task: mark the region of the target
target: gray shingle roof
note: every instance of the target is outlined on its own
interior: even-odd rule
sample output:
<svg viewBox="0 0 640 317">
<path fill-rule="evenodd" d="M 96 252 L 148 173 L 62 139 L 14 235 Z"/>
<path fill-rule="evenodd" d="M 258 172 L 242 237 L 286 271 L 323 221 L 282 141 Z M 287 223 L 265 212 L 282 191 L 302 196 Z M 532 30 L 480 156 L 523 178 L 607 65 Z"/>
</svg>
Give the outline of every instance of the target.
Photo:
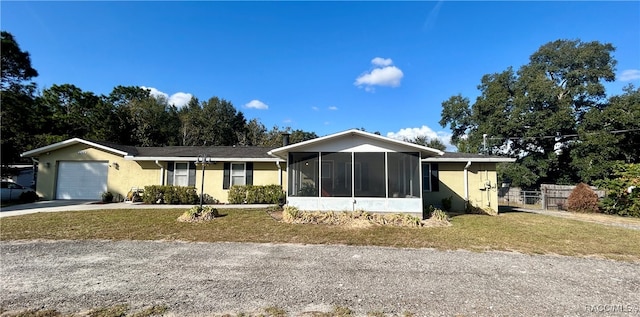
<svg viewBox="0 0 640 317">
<path fill-rule="evenodd" d="M 204 154 L 214 158 L 263 158 L 274 159 L 267 154 L 273 148 L 269 147 L 241 146 L 166 146 L 164 147 L 136 147 L 138 157 L 195 157 Z"/>
</svg>

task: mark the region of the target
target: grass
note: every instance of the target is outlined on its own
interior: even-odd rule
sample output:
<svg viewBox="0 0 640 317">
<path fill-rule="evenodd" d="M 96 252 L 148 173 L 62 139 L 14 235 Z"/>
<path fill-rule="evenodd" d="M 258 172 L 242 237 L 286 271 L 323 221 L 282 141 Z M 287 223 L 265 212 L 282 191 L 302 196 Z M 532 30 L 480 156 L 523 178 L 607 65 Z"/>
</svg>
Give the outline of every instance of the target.
<svg viewBox="0 0 640 317">
<path fill-rule="evenodd" d="M 41 213 L 2 218 L 0 222 L 0 240 L 45 239 L 69 239 L 73 240 L 96 239 L 121 240 L 170 240 L 213 242 L 226 241 L 235 242 L 324 244 L 367 245 L 416 248 L 435 248 L 445 250 L 464 249 L 474 251 L 496 250 L 513 251 L 531 254 L 556 254 L 587 257 L 592 256 L 619 260 L 640 261 L 640 231 L 542 215 L 517 212 L 505 213 L 498 216 L 468 215 L 453 216 L 451 227 L 425 228 L 407 228 L 378 226 L 366 228 L 353 228 L 325 225 L 289 224 L 276 221 L 263 210 L 249 209 L 219 209 L 223 216 L 212 221 L 200 223 L 184 223 L 176 221 L 185 209 L 154 210 L 150 209 L 108 210 Z"/>
<path fill-rule="evenodd" d="M 168 311 L 166 306 L 158 305 L 152 306 L 139 311 L 130 311 L 129 305 L 123 304 L 94 308 L 86 312 L 69 314 L 64 314 L 54 309 L 38 310 L 28 310 L 13 312 L 0 312 L 2 316 L 11 317 L 92 317 L 142 317 L 161 316 Z"/>
</svg>

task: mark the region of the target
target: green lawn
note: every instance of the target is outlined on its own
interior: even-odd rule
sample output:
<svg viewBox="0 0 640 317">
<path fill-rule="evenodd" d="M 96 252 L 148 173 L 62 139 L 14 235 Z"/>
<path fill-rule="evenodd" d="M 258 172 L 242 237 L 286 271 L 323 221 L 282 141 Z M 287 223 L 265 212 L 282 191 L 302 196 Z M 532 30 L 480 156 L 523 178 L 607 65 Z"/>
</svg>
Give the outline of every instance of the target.
<svg viewBox="0 0 640 317">
<path fill-rule="evenodd" d="M 460 215 L 452 218 L 450 227 L 426 228 L 373 227 L 367 228 L 351 228 L 338 226 L 287 224 L 276 221 L 263 210 L 249 209 L 219 209 L 224 216 L 206 223 L 182 223 L 175 220 L 186 209 L 157 210 L 140 209 L 42 213 L 2 218 L 0 222 L 0 240 L 33 239 L 55 239 L 170 240 L 214 242 L 218 241 L 323 244 L 368 245 L 419 248 L 434 248 L 447 250 L 464 249 L 475 251 L 494 250 L 514 251 L 533 254 L 558 254 L 576 256 L 594 256 L 621 260 L 640 261 L 640 231 L 534 214 L 516 212 L 502 214 L 498 216 Z"/>
</svg>

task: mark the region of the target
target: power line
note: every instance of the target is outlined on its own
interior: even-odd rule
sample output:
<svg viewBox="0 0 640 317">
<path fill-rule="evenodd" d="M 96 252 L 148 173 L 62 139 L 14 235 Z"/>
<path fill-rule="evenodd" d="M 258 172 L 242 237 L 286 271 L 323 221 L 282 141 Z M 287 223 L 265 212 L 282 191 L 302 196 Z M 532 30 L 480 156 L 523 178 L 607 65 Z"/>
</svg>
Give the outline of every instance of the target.
<svg viewBox="0 0 640 317">
<path fill-rule="evenodd" d="M 578 137 L 580 134 L 557 134 L 559 135 L 552 136 L 524 137 L 526 136 L 520 137 L 487 137 L 487 139 L 502 140 L 510 140 L 533 139 L 549 139 L 573 137 Z M 632 129 L 618 130 L 610 131 L 590 132 L 586 134 L 595 134 L 603 132 L 607 132 L 611 134 L 616 134 L 623 133 L 640 131 L 640 127 L 636 129 Z"/>
</svg>

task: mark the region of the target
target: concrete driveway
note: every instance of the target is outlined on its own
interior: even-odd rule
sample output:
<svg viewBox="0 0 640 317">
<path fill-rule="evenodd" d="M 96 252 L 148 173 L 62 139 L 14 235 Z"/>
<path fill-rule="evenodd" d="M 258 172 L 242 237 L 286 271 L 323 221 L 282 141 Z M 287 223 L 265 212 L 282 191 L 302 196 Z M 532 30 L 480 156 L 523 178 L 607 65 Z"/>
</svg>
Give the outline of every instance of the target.
<svg viewBox="0 0 640 317">
<path fill-rule="evenodd" d="M 125 209 L 188 209 L 196 205 L 151 205 L 140 203 L 114 203 L 104 204 L 96 201 L 78 200 L 53 200 L 49 201 L 40 201 L 32 203 L 13 205 L 0 208 L 0 218 L 11 216 L 16 216 L 34 213 L 43 212 L 78 211 L 83 210 Z M 224 208 L 266 208 L 271 205 L 265 204 L 253 204 L 251 205 L 214 205 L 215 207 Z"/>
</svg>

